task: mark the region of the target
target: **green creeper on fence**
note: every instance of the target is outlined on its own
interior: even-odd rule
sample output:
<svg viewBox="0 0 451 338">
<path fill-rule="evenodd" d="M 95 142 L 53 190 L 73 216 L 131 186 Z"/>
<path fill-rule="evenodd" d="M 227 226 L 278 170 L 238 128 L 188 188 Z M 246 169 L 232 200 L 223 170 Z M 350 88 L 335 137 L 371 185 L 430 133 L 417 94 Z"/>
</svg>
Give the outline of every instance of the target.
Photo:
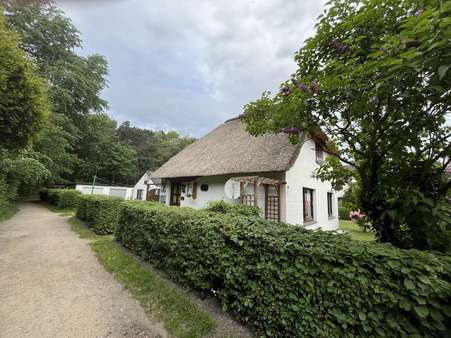
<svg viewBox="0 0 451 338">
<path fill-rule="evenodd" d="M 353 174 L 360 187 L 358 198 L 359 207 L 368 215 L 379 240 L 404 248 L 433 249 L 446 251 L 449 247 L 451 230 L 451 209 L 446 197 L 451 187 L 451 182 L 443 172 L 451 160 L 451 128 L 446 125 L 446 117 L 450 110 L 451 96 L 450 84 L 451 80 L 451 2 L 436 0 L 332 0 L 316 26 L 317 32 L 294 56 L 299 68 L 289 81 L 282 84 L 280 92 L 273 97 L 266 91 L 260 99 L 246 105 L 244 119 L 251 134 L 285 131 L 295 143 L 303 129 L 318 137 L 318 130 L 324 131 L 330 139 L 317 138 L 331 155 L 317 173 L 319 178 L 331 180 L 338 189 Z M 355 172 L 344 170 L 342 162 L 355 167 Z"/>
</svg>

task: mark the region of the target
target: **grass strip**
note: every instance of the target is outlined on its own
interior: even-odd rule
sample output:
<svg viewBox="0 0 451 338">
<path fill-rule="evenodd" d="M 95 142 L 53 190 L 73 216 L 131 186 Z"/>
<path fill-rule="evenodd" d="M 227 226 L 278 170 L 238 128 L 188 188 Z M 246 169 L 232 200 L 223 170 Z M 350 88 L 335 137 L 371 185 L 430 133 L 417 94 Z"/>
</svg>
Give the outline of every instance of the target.
<svg viewBox="0 0 451 338">
<path fill-rule="evenodd" d="M 114 241 L 113 235 L 99 236 L 94 233 L 79 220 L 74 217 L 69 220 L 72 231 L 76 232 L 82 239 L 94 240 L 90 244 L 98 259 L 105 269 L 113 274 L 115 278 L 129 290 L 133 297 L 139 301 L 147 313 L 164 322 L 164 326 L 172 335 L 182 338 L 191 338 L 210 337 L 214 332 L 217 324 L 206 311 L 200 308 L 174 287 L 166 282 L 156 273 L 145 267 L 119 247 Z"/>
<path fill-rule="evenodd" d="M 75 210 L 73 209 L 59 208 L 56 206 L 49 204 L 45 203 L 46 207 L 51 211 L 57 213 L 61 216 L 74 216 L 75 214 Z"/>
<path fill-rule="evenodd" d="M 88 228 L 78 219 L 74 217 L 69 220 L 70 227 L 71 225 L 71 230 L 75 232 L 79 235 L 80 238 L 93 240 L 102 238 L 103 237 L 112 237 L 110 236 L 99 236 L 97 235 Z"/>
<path fill-rule="evenodd" d="M 213 332 L 216 326 L 216 323 L 207 312 L 201 309 L 175 288 L 164 281 L 154 272 L 144 267 L 138 262 L 122 250 L 110 239 L 101 239 L 90 244 L 97 256 L 99 260 L 109 272 L 113 273 L 114 277 L 125 286 L 140 303 L 149 314 L 155 315 L 164 322 L 165 328 L 172 334 L 177 337 L 184 338 L 195 338 L 207 336 Z"/>
</svg>

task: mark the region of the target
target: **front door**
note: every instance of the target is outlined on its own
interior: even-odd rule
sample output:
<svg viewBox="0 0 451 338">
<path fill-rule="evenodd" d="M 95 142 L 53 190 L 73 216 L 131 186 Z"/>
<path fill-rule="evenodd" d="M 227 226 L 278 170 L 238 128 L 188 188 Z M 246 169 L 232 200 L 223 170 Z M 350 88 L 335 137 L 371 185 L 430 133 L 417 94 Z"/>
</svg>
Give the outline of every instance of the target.
<svg viewBox="0 0 451 338">
<path fill-rule="evenodd" d="M 170 205 L 179 206 L 180 206 L 181 188 L 181 184 L 179 183 L 173 183 L 171 184 L 170 193 L 171 197 L 170 198 Z"/>
</svg>

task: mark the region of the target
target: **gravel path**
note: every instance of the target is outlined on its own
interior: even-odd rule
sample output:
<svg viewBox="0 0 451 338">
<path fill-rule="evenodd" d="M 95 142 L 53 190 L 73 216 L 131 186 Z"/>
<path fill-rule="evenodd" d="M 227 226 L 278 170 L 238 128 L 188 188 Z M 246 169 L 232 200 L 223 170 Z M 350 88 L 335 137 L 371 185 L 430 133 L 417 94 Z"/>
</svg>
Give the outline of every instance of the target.
<svg viewBox="0 0 451 338">
<path fill-rule="evenodd" d="M 20 211 L 11 219 L 0 223 L 0 337 L 14 338 L 37 337 L 103 337 L 107 338 L 124 337 L 169 337 L 161 323 L 153 322 L 148 318 L 139 304 L 100 264 L 88 246 L 87 241 L 81 239 L 71 231 L 67 221 L 68 217 L 63 217 L 51 212 L 44 207 L 33 203 L 19 204 Z"/>
</svg>

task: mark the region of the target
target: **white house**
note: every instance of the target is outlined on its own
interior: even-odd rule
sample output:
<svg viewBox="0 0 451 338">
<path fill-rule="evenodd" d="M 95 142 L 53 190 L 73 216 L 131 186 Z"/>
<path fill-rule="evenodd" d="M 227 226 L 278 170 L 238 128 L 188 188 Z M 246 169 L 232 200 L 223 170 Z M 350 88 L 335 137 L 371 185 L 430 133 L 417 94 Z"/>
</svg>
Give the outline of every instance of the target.
<svg viewBox="0 0 451 338">
<path fill-rule="evenodd" d="M 137 182 L 134 187 L 133 199 L 137 200 L 141 200 L 158 201 L 159 199 L 159 193 L 160 187 L 154 184 L 151 178 L 152 174 L 151 172 L 145 172 Z"/>
<path fill-rule="evenodd" d="M 314 177 L 314 172 L 324 160 L 326 155 L 316 141 L 311 137 L 304 135 L 303 141 L 296 145 L 291 144 L 285 134 L 268 134 L 256 137 L 247 133 L 244 126 L 239 118 L 234 118 L 221 125 L 202 138 L 190 145 L 172 158 L 151 175 L 160 186 L 160 203 L 185 207 L 202 208 L 210 201 L 223 200 L 227 202 L 258 206 L 262 211 L 262 216 L 268 219 L 302 225 L 308 228 L 320 228 L 324 230 L 338 230 L 338 206 L 336 193 L 329 182 L 322 182 Z M 235 193 L 231 192 L 235 187 Z"/>
</svg>

